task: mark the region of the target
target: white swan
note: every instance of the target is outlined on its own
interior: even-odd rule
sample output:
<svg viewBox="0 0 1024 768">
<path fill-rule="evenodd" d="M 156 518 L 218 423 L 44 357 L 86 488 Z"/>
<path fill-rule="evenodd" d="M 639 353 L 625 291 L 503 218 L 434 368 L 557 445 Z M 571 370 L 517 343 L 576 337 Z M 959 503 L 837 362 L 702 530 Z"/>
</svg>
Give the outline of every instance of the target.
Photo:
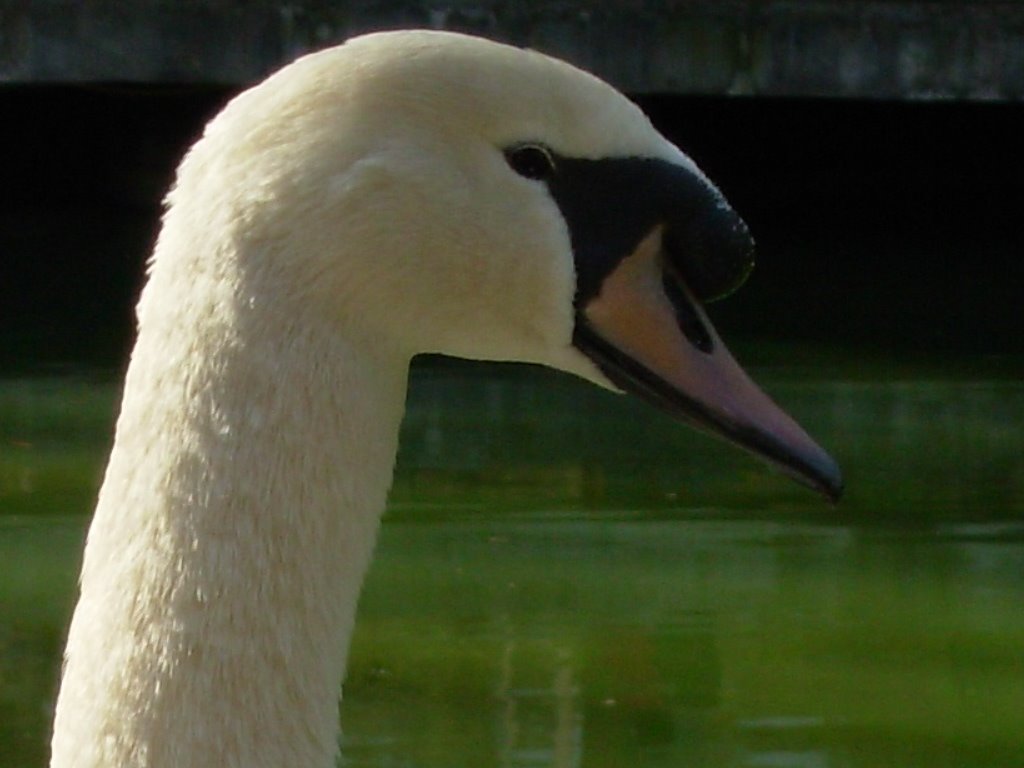
<svg viewBox="0 0 1024 768">
<path fill-rule="evenodd" d="M 831 496 L 839 493 L 839 471 L 823 451 L 749 382 L 729 356 L 697 303 L 729 291 L 746 277 L 752 246 L 743 224 L 689 159 L 657 133 L 637 108 L 603 82 L 542 55 L 450 33 L 406 32 L 371 35 L 301 59 L 235 99 L 210 125 L 180 167 L 138 310 L 139 334 L 128 372 L 115 443 L 86 546 L 80 596 L 69 634 L 52 746 L 54 768 L 328 766 L 336 759 L 339 693 L 358 595 L 389 487 L 410 357 L 420 352 L 539 362 L 637 393 L 770 459 Z"/>
</svg>

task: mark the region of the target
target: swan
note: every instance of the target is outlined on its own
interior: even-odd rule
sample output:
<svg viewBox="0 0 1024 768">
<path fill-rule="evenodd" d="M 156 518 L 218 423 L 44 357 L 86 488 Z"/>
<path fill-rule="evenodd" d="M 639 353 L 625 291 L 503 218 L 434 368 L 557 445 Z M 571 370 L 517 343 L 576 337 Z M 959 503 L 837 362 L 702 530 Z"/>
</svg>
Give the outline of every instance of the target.
<svg viewBox="0 0 1024 768">
<path fill-rule="evenodd" d="M 329 766 L 337 760 L 339 698 L 355 611 L 391 480 L 410 358 L 424 352 L 548 365 L 614 390 L 632 391 L 672 414 L 758 454 L 831 498 L 840 494 L 838 465 L 742 373 L 708 320 L 702 304 L 735 290 L 752 267 L 753 245 L 744 223 L 691 160 L 656 131 L 638 108 L 604 82 L 553 57 L 444 31 L 403 31 L 368 35 L 301 58 L 232 100 L 209 124 L 178 168 L 137 310 L 138 336 L 128 367 L 113 447 L 85 547 L 78 600 L 69 629 L 52 739 L 53 768 Z"/>
</svg>

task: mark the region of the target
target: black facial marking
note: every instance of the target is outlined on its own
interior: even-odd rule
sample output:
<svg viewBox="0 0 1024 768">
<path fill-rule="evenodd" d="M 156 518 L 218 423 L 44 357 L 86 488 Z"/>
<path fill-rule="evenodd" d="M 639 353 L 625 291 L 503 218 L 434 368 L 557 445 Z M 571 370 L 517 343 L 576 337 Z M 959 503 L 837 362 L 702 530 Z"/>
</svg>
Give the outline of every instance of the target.
<svg viewBox="0 0 1024 768">
<path fill-rule="evenodd" d="M 602 281 L 657 225 L 664 226 L 664 255 L 698 298 L 707 301 L 726 295 L 743 282 L 752 265 L 753 245 L 744 225 L 713 186 L 696 173 L 684 167 L 654 158 L 615 158 L 596 160 L 557 158 L 559 173 L 547 183 L 569 226 L 578 270 L 577 306 L 581 306 L 599 293 Z"/>
<path fill-rule="evenodd" d="M 602 283 L 624 257 L 633 252 L 639 244 L 666 216 L 667 199 L 671 193 L 657 160 L 637 158 L 594 160 L 559 158 L 560 173 L 548 186 L 568 225 L 576 261 L 577 281 L 576 306 L 581 307 L 599 294 Z M 697 195 L 695 189 L 680 192 Z"/>
<path fill-rule="evenodd" d="M 754 266 L 754 242 L 744 222 L 716 192 L 715 198 L 708 201 L 689 221 L 679 220 L 668 223 L 663 236 L 663 248 L 667 257 L 694 294 L 704 302 L 709 302 L 726 296 L 738 288 L 746 280 Z"/>
<path fill-rule="evenodd" d="M 537 143 L 524 143 L 508 147 L 504 153 L 510 167 L 524 177 L 544 181 L 568 225 L 576 262 L 577 280 L 576 307 L 580 307 L 599 294 L 602 282 L 626 256 L 658 225 L 664 226 L 664 255 L 700 301 L 711 301 L 731 293 L 745 280 L 753 265 L 753 242 L 742 220 L 725 202 L 720 193 L 699 174 L 683 166 L 659 159 L 636 157 L 585 159 L 562 156 Z"/>
</svg>

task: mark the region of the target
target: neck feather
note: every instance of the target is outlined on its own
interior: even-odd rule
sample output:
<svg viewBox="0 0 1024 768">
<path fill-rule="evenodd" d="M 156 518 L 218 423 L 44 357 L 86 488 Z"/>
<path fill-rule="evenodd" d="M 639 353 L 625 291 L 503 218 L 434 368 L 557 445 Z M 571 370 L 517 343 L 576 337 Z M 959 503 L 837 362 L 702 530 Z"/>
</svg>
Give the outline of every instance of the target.
<svg viewBox="0 0 1024 768">
<path fill-rule="evenodd" d="M 128 373 L 115 443 L 86 546 L 79 602 L 71 625 L 53 738 L 53 768 L 108 766 L 327 766 L 336 760 L 339 694 L 357 600 L 390 483 L 405 392 L 406 361 L 275 308 L 210 294 L 205 300 L 174 302 L 160 312 L 153 309 L 158 291 L 173 295 L 158 266 L 140 306 L 140 334 Z M 196 295 L 201 276 L 191 278 L 190 296 Z"/>
</svg>

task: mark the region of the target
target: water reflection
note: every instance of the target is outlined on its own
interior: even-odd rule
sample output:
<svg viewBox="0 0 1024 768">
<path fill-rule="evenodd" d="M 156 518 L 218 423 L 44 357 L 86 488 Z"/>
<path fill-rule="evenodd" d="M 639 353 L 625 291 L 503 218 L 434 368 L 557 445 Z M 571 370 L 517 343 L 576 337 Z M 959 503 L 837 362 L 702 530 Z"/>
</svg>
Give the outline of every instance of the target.
<svg viewBox="0 0 1024 768">
<path fill-rule="evenodd" d="M 516 640 L 508 640 L 502 652 L 496 696 L 499 715 L 497 728 L 498 764 L 502 768 L 527 768 L 540 765 L 558 768 L 578 768 L 581 764 L 583 736 L 583 717 L 578 687 L 575 681 L 575 674 L 567 649 L 555 651 L 551 670 L 539 680 L 521 680 L 516 660 L 520 648 Z"/>
<path fill-rule="evenodd" d="M 988 766 L 1015 766 L 1024 745 L 1017 714 L 1024 709 L 1024 616 L 1019 609 L 1024 589 L 1024 570 L 968 567 L 979 545 L 1003 549 L 996 561 L 1018 562 L 1024 555 L 1021 541 L 979 542 L 914 534 L 881 534 L 856 529 L 762 522 L 687 520 L 602 523 L 562 518 L 513 522 L 500 519 L 423 524 L 394 522 L 387 526 L 361 611 L 344 714 L 350 738 L 379 737 L 380 722 L 388 722 L 410 765 L 679 766 Z"/>
<path fill-rule="evenodd" d="M 464 368 L 453 374 L 442 370 L 423 370 L 411 390 L 408 415 L 403 431 L 395 505 L 437 503 L 450 510 L 463 505 L 535 510 L 538 505 L 645 510 L 710 507 L 716 510 L 822 513 L 818 500 L 771 474 L 739 452 L 651 414 L 643 404 L 590 388 L 551 373 L 524 374 L 516 368 L 483 378 Z M 1017 381 L 910 380 L 906 381 L 809 380 L 789 375 L 763 376 L 770 391 L 838 457 L 848 478 L 849 495 L 837 515 L 892 522 L 918 522 L 1017 519 L 1024 514 L 1024 450 L 1019 425 L 1024 422 L 1024 383 Z"/>
<path fill-rule="evenodd" d="M 849 480 L 849 496 L 836 510 L 734 450 L 667 422 L 643 407 L 559 376 L 522 369 L 421 369 L 413 383 L 392 502 L 360 611 L 343 708 L 344 750 L 351 768 L 551 767 L 556 768 L 818 766 L 833 768 L 1018 768 L 1024 747 L 1020 715 L 1024 708 L 1024 513 L 1024 384 L 1011 381 L 810 379 L 785 373 L 767 377 L 768 388 L 841 460 Z M 115 386 L 74 380 L 0 383 L 0 766 L 43 765 L 61 643 L 70 609 L 84 526 L 109 442 Z"/>
</svg>

